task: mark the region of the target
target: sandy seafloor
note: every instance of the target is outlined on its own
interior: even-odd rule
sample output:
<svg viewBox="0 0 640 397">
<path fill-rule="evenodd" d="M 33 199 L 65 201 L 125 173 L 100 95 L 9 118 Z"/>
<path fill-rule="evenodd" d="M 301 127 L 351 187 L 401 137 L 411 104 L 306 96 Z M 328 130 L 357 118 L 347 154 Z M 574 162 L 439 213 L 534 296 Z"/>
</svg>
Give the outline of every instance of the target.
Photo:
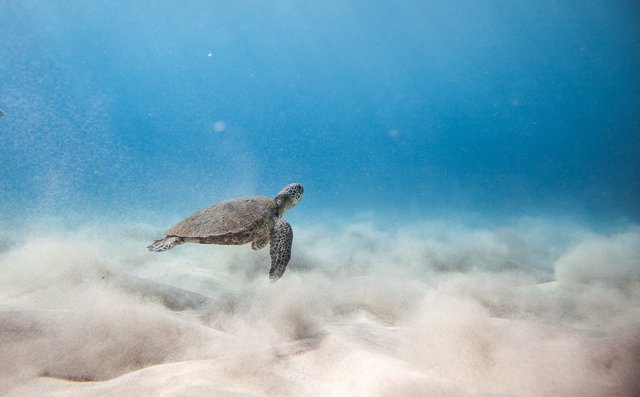
<svg viewBox="0 0 640 397">
<path fill-rule="evenodd" d="M 106 223 L 56 230 L 50 226 L 28 227 L 20 237 L 3 235 L 0 258 L 0 394 L 8 396 L 538 396 L 638 396 L 640 392 L 640 227 L 629 226 L 601 234 L 580 226 L 563 226 L 539 219 L 523 219 L 489 229 L 442 221 L 425 221 L 389 228 L 374 219 L 354 222 L 296 225 L 293 258 L 282 280 L 272 284 L 267 279 L 268 250 L 254 252 L 248 247 L 185 245 L 159 255 L 146 252 L 145 247 L 164 225 Z"/>
</svg>

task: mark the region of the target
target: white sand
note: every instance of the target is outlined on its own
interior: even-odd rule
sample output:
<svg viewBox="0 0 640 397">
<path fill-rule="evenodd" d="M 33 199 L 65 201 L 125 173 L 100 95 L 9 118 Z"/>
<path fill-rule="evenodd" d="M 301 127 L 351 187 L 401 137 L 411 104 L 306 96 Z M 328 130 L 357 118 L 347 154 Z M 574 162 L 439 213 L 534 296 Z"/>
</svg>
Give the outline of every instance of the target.
<svg viewBox="0 0 640 397">
<path fill-rule="evenodd" d="M 5 235 L 0 250 L 0 392 L 10 396 L 233 396 L 627 396 L 640 395 L 640 228 L 633 226 L 609 236 L 541 222 L 523 221 L 510 227 L 482 230 L 441 223 L 417 224 L 389 232 L 366 223 L 349 224 L 337 231 L 322 227 L 295 227 L 293 260 L 283 278 L 273 285 L 267 281 L 267 250 L 253 252 L 250 248 L 186 245 L 158 255 L 144 250 L 160 229 L 137 225 L 96 225 L 70 231 L 33 231 L 15 241 Z"/>
</svg>

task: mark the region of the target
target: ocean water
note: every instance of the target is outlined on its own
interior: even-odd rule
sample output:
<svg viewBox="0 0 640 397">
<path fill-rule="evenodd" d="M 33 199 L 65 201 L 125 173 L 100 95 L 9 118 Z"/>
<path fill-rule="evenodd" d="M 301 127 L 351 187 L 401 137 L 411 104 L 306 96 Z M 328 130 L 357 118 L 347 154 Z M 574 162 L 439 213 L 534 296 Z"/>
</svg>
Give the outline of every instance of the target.
<svg viewBox="0 0 640 397">
<path fill-rule="evenodd" d="M 0 0 L 0 395 L 17 396 L 640 396 L 640 6 L 634 1 L 364 1 L 94 1 Z M 294 229 L 292 260 L 281 280 L 268 282 L 269 250 L 252 251 L 250 247 L 186 244 L 164 253 L 147 253 L 146 246 L 191 212 L 227 198 L 255 195 L 272 196 L 291 181 L 303 183 L 306 195 L 284 216 Z"/>
</svg>

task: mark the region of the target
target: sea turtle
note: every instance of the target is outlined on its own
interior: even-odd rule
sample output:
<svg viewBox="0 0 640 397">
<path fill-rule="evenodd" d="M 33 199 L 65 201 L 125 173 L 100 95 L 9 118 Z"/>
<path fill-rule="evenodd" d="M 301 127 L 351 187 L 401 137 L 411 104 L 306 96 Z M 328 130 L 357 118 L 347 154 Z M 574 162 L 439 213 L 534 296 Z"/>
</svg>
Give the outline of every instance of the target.
<svg viewBox="0 0 640 397">
<path fill-rule="evenodd" d="M 270 263 L 269 278 L 273 281 L 278 280 L 283 274 L 290 259 L 293 236 L 292 228 L 282 217 L 286 211 L 296 205 L 301 198 L 304 190 L 302 185 L 298 183 L 293 183 L 284 187 L 273 199 L 266 197 L 256 196 L 226 200 L 197 211 L 166 231 L 166 238 L 154 241 L 147 249 L 152 252 L 162 252 L 185 242 L 205 244 L 240 245 L 250 243 L 253 250 L 258 250 L 270 243 Z"/>
</svg>

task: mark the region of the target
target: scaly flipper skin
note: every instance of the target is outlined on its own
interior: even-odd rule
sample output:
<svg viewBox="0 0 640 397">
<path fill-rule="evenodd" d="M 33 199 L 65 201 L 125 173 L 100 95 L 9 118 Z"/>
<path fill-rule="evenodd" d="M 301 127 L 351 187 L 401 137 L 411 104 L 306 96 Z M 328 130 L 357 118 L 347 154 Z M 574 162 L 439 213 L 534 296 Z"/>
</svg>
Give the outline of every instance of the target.
<svg viewBox="0 0 640 397">
<path fill-rule="evenodd" d="M 259 250 L 265 247 L 270 241 L 271 240 L 267 238 L 267 239 L 260 240 L 252 242 L 251 246 L 253 250 Z"/>
<path fill-rule="evenodd" d="M 183 238 L 174 236 L 170 236 L 163 239 L 157 240 L 155 241 L 149 246 L 146 248 L 151 252 L 162 252 L 170 249 L 185 242 Z"/>
<path fill-rule="evenodd" d="M 285 220 L 279 219 L 270 234 L 270 253 L 271 263 L 269 273 L 269 277 L 272 282 L 274 282 L 281 278 L 289 262 L 291 255 L 291 250 L 293 238 L 293 234 L 291 226 Z"/>
</svg>

